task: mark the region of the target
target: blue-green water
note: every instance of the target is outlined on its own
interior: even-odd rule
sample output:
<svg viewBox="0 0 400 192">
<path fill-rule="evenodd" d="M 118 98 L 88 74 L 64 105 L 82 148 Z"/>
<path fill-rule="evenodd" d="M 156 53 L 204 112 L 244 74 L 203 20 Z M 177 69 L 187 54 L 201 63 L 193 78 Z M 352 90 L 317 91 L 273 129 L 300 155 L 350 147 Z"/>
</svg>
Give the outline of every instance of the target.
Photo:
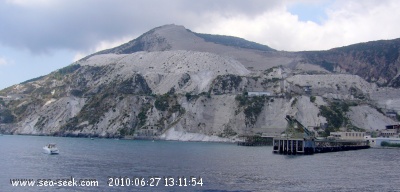
<svg viewBox="0 0 400 192">
<path fill-rule="evenodd" d="M 0 137 L 0 191 L 168 191 L 400 191 L 400 149 L 372 149 L 320 154 L 305 156 L 290 156 L 272 154 L 272 147 L 244 147 L 233 144 L 192 142 L 144 141 L 101 139 L 46 137 L 32 136 L 11 136 L 5 135 Z M 9 179 L 67 179 L 72 177 L 79 179 L 97 179 L 99 187 L 57 186 L 13 187 Z M 162 178 L 157 187 L 140 187 L 134 185 L 133 180 L 137 176 L 146 178 L 150 176 L 161 177 L 185 177 L 188 181 L 192 175 L 197 178 L 201 177 L 203 185 L 166 187 Z M 127 176 L 132 179 L 131 186 L 108 187 L 109 177 L 118 177 Z M 42 153 L 42 147 L 49 142 L 57 143 L 60 150 L 60 155 L 47 155 Z"/>
</svg>

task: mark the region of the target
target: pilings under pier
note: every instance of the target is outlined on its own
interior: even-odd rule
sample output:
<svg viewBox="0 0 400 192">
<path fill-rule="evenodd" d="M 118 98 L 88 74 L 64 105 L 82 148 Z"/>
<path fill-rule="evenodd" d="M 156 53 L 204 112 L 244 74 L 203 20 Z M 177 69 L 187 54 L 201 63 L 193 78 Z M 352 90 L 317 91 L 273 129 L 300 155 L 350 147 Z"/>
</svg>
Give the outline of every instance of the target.
<svg viewBox="0 0 400 192">
<path fill-rule="evenodd" d="M 312 139 L 306 140 L 308 139 L 292 138 L 273 138 L 273 152 L 275 153 L 292 155 L 299 154 L 309 155 L 309 154 L 330 152 L 343 151 L 351 150 L 366 149 L 370 147 L 366 141 L 360 141 L 338 140 L 318 140 Z"/>
</svg>

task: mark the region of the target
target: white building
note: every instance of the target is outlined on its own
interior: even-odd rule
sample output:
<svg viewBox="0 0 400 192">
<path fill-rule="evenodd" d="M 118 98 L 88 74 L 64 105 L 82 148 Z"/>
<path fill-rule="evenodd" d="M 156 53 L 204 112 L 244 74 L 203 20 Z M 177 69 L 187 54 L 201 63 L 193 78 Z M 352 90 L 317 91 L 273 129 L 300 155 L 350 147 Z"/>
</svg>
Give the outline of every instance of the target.
<svg viewBox="0 0 400 192">
<path fill-rule="evenodd" d="M 366 132 L 331 132 L 330 135 L 331 136 L 334 138 L 338 139 L 347 140 L 364 140 L 365 135 L 366 137 Z"/>
<path fill-rule="evenodd" d="M 399 138 L 400 134 L 400 124 L 397 124 L 393 125 L 388 125 L 387 124 L 386 129 L 382 130 L 380 130 L 379 135 L 381 137 L 390 137 Z"/>
<path fill-rule="evenodd" d="M 383 137 L 391 137 L 398 138 L 399 136 L 398 131 L 397 133 L 397 129 L 384 129 L 386 130 L 381 130 L 380 132 L 380 136 Z"/>
<path fill-rule="evenodd" d="M 260 92 L 262 91 L 258 92 L 253 92 L 255 91 L 252 92 L 248 92 L 248 96 L 252 97 L 253 96 L 271 96 L 271 93 L 269 92 Z"/>
<path fill-rule="evenodd" d="M 381 137 L 375 138 L 371 138 L 370 136 L 366 136 L 364 139 L 368 142 L 371 147 L 382 147 L 381 144 L 382 142 L 386 142 L 392 144 L 400 144 L 400 138 L 385 138 Z"/>
</svg>

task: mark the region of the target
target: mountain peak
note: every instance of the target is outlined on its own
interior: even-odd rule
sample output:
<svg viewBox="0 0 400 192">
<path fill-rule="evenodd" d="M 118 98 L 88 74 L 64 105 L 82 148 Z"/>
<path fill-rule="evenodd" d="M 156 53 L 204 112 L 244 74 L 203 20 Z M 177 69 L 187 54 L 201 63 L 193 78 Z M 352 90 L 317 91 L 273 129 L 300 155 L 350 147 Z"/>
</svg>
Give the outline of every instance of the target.
<svg viewBox="0 0 400 192">
<path fill-rule="evenodd" d="M 181 25 L 171 24 L 168 24 L 164 25 L 157 27 L 151 30 L 157 31 L 172 30 L 186 30 L 186 28 L 185 27 Z"/>
<path fill-rule="evenodd" d="M 216 35 L 195 33 L 181 25 L 169 24 L 152 29 L 133 40 L 114 48 L 101 51 L 87 57 L 85 59 L 94 55 L 114 53 L 115 54 L 128 54 L 141 51 L 155 51 L 178 50 L 184 50 L 206 52 L 210 52 L 219 54 L 233 48 L 236 49 L 249 49 L 259 51 L 276 51 L 267 46 L 245 40 L 241 38 L 230 36 Z"/>
</svg>

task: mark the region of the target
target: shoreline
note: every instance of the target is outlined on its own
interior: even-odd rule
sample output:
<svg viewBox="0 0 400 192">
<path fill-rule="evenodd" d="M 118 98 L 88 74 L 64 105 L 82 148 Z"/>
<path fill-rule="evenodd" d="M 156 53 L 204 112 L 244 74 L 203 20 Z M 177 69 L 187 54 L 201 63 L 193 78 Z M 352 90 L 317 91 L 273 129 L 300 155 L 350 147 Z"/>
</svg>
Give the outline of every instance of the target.
<svg viewBox="0 0 400 192">
<path fill-rule="evenodd" d="M 239 142 L 241 141 L 230 138 L 221 138 L 221 140 L 190 140 L 176 139 L 160 138 L 160 136 L 155 137 L 153 138 L 149 137 L 137 136 L 130 138 L 125 138 L 121 136 L 111 136 L 109 135 L 105 136 L 89 135 L 77 134 L 79 135 L 73 134 L 60 135 L 48 134 L 10 134 L 4 133 L 6 134 L 0 134 L 2 136 L 38 136 L 43 137 L 41 136 L 48 137 L 52 137 L 79 138 L 87 138 L 92 139 L 90 138 L 97 139 L 111 139 L 128 140 L 149 141 L 153 141 L 151 140 L 158 141 L 167 141 L 188 142 L 199 142 L 220 143 L 231 143 L 233 144 Z"/>
</svg>

